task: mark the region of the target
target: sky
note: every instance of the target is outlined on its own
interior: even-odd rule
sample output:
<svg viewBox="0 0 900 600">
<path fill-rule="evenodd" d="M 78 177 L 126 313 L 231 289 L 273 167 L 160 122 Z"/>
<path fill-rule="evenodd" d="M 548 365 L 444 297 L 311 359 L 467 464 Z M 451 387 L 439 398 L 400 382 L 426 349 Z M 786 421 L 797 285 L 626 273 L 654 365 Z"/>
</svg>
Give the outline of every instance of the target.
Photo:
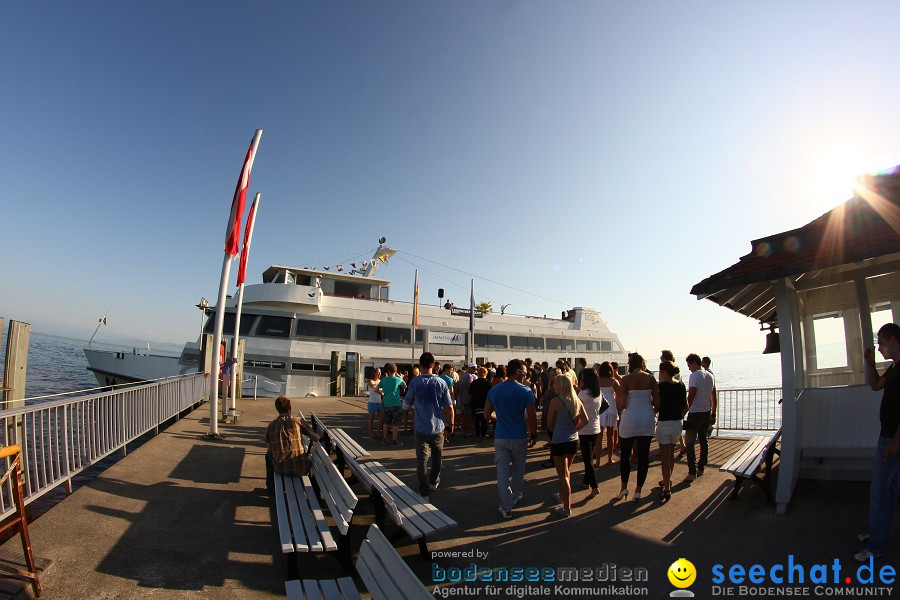
<svg viewBox="0 0 900 600">
<path fill-rule="evenodd" d="M 439 287 L 457 304 L 467 303 L 469 278 L 475 277 L 476 299 L 517 314 L 556 316 L 575 305 L 597 308 L 628 350 L 715 353 L 763 349 L 765 336 L 756 322 L 689 294 L 691 286 L 749 253 L 751 240 L 804 225 L 851 196 L 852 177 L 900 163 L 900 80 L 895 76 L 900 2 L 515 1 L 123 2 L 5 2 L 0 49 L 5 140 L 0 152 L 3 175 L 0 316 L 32 323 L 34 331 L 88 339 L 102 314 L 109 314 L 98 340 L 122 338 L 180 343 L 198 336 L 200 297 L 217 298 L 227 217 L 243 159 L 255 129 L 263 129 L 249 190 L 262 193 L 249 261 L 248 283 L 258 283 L 268 265 L 327 266 L 370 257 L 381 235 L 399 252 L 379 274 L 393 281 L 392 298 L 411 301 L 414 269 L 419 268 L 422 301 L 436 303 Z"/>
</svg>

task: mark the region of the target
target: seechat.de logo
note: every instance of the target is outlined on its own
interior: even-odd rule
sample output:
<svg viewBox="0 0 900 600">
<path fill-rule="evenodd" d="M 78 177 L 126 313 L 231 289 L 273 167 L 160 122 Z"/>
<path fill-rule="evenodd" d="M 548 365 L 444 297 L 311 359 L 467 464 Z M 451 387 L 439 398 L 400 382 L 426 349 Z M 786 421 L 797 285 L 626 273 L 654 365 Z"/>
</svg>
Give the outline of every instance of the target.
<svg viewBox="0 0 900 600">
<path fill-rule="evenodd" d="M 668 568 L 667 573 L 668 578 L 671 584 L 678 589 L 670 592 L 670 597 L 693 597 L 694 593 L 687 589 L 696 581 L 697 571 L 693 564 L 685 558 L 679 558 Z"/>
</svg>

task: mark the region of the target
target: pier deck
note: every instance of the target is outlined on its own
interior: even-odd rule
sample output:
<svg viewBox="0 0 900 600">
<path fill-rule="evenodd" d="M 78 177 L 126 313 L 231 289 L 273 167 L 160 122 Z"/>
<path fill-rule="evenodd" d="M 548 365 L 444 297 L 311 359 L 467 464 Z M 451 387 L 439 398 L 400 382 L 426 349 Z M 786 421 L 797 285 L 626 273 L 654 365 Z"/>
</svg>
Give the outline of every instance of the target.
<svg viewBox="0 0 900 600">
<path fill-rule="evenodd" d="M 713 439 L 707 473 L 691 485 L 678 484 L 669 504 L 658 502 L 659 462 L 653 459 L 642 502 L 609 502 L 619 488 L 619 464 L 598 469 L 601 495 L 589 501 L 581 488 L 575 492 L 572 518 L 561 520 L 550 515 L 550 497 L 558 488 L 553 470 L 540 468 L 548 453 L 539 446 L 529 452 L 524 501 L 511 520 L 500 519 L 491 447 L 457 435 L 445 451 L 441 487 L 432 494 L 430 501 L 460 524 L 429 542 L 431 552 L 471 552 L 484 558 L 435 558 L 440 568 L 465 567 L 474 562 L 481 568 L 520 567 L 646 567 L 650 580 L 635 585 L 648 588 L 650 597 L 664 597 L 673 589 L 665 575 L 670 564 L 681 556 L 693 562 L 699 575 L 691 589 L 698 598 L 710 597 L 712 564 L 784 564 L 791 553 L 795 564 L 830 564 L 839 559 L 846 573 L 855 574 L 856 534 L 867 529 L 868 484 L 800 481 L 789 515 L 778 516 L 756 486 L 746 486 L 737 502 L 728 501 L 734 479 L 717 470 L 740 446 L 743 440 Z M 263 437 L 266 425 L 275 415 L 269 399 L 240 401 L 241 422 L 219 426 L 225 441 L 207 441 L 200 438 L 208 429 L 208 405 L 203 405 L 132 452 L 34 521 L 30 528 L 35 555 L 53 561 L 54 571 L 43 582 L 46 598 L 128 598 L 161 597 L 260 598 L 283 597 L 284 564 L 265 481 Z M 411 436 L 402 436 L 405 446 L 392 449 L 366 437 L 366 398 L 294 398 L 295 410 L 314 411 L 330 426 L 341 426 L 406 483 L 415 486 L 415 459 Z M 300 560 L 301 575 L 328 578 L 344 573 L 334 557 L 306 555 Z M 400 540 L 398 550 L 426 586 L 432 581 L 431 562 L 420 560 L 415 542 Z M 368 498 L 361 498 L 353 526 L 353 549 L 355 553 L 374 517 Z M 896 565 L 900 554 L 896 547 L 875 563 Z M 687 475 L 684 461 L 677 462 L 675 482 Z M 17 551 L 18 539 L 11 539 L 2 550 Z M 581 481 L 581 466 L 575 463 L 573 481 Z M 630 490 L 637 474 L 633 469 Z"/>
</svg>

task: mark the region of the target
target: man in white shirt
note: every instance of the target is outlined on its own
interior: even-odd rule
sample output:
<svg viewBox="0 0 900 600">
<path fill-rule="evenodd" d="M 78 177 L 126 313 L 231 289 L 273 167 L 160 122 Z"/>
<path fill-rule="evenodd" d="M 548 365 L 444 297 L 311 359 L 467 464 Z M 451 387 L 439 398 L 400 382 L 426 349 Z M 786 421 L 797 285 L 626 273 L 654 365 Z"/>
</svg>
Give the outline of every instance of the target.
<svg viewBox="0 0 900 600">
<path fill-rule="evenodd" d="M 691 481 L 698 477 L 703 475 L 708 457 L 708 439 L 707 432 L 714 419 L 711 415 L 715 414 L 716 406 L 716 398 L 714 394 L 715 384 L 713 375 L 709 372 L 702 368 L 700 355 L 692 353 L 687 356 L 686 361 L 690 370 L 688 401 L 689 409 L 685 431 L 685 441 L 687 448 L 688 467 L 689 473 L 687 480 Z M 695 443 L 699 439 L 700 445 L 700 455 L 697 461 L 695 453 Z"/>
</svg>

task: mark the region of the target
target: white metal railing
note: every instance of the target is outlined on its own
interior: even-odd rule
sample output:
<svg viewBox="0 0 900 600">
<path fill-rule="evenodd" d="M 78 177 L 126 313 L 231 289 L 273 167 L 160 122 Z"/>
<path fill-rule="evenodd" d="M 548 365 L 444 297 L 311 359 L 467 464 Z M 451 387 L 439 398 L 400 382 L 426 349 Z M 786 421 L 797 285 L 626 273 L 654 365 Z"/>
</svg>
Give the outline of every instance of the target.
<svg viewBox="0 0 900 600">
<path fill-rule="evenodd" d="M 713 432 L 718 433 L 723 430 L 732 431 L 776 431 L 781 425 L 782 412 L 780 401 L 782 397 L 782 389 L 778 387 L 764 388 L 718 389 L 718 407 L 716 413 L 716 422 Z"/>
<path fill-rule="evenodd" d="M 203 400 L 208 393 L 208 378 L 200 372 L 107 392 L 34 404 L 24 407 L 0 411 L 0 441 L 4 445 L 15 443 L 16 431 L 20 433 L 26 504 L 65 483 L 70 492 L 72 478 L 104 458 L 151 430 L 158 431 L 159 425 Z M 9 480 L 0 491 L 0 520 L 16 510 L 11 502 L 12 489 Z"/>
</svg>

